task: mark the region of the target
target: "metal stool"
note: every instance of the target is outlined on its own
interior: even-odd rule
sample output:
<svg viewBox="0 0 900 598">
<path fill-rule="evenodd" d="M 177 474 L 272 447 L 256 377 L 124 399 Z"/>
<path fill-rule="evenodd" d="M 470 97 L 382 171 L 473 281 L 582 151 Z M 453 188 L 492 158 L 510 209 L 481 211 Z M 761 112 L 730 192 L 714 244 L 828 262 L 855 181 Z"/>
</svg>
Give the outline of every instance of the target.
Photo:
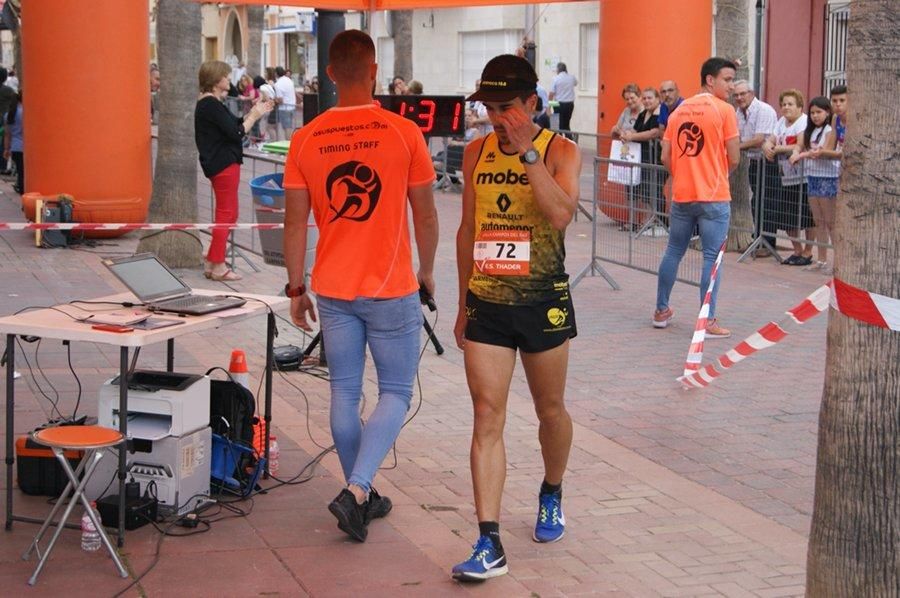
<svg viewBox="0 0 900 598">
<path fill-rule="evenodd" d="M 84 490 L 97 464 L 103 456 L 102 449 L 118 445 L 123 442 L 124 436 L 119 432 L 110 428 L 95 426 L 63 426 L 48 428 L 34 432 L 31 437 L 37 442 L 50 448 L 62 466 L 69 480 L 65 488 L 27 550 L 22 557 L 26 561 L 35 550 L 41 559 L 27 584 L 34 585 L 75 505 L 80 500 L 98 532 L 104 545 L 112 557 L 121 577 L 126 578 L 128 574 L 111 543 L 96 512 L 84 494 Z M 53 520 L 60 508 L 66 501 L 71 491 L 72 494 L 61 519 L 56 525 L 56 530 L 43 554 L 38 544 L 49 527 L 53 524 Z M 64 454 L 64 450 L 85 450 L 84 456 L 74 472 Z"/>
</svg>

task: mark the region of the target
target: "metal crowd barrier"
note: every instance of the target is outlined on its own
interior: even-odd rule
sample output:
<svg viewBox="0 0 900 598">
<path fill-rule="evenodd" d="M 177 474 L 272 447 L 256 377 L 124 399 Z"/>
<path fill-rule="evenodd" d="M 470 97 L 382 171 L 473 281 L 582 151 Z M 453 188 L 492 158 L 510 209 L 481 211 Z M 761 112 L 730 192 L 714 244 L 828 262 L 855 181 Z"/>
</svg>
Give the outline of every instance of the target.
<svg viewBox="0 0 900 598">
<path fill-rule="evenodd" d="M 779 247 L 779 241 L 786 241 L 796 250 L 817 252 L 817 247 L 834 248 L 821 222 L 815 222 L 807 181 L 810 176 L 834 179 L 834 186 L 840 180 L 832 175 L 839 173 L 839 166 L 830 161 L 818 159 L 802 160 L 786 172 L 779 161 L 769 161 L 760 155 L 749 155 L 745 153 L 742 157 L 742 163 L 747 162 L 747 178 L 733 176 L 733 195 L 749 188 L 754 224 L 753 239 L 749 246 L 740 248 L 743 252 L 738 262 L 767 253 L 780 263 L 783 243 Z"/>
<path fill-rule="evenodd" d="M 573 286 L 586 276 L 600 274 L 616 289 L 618 285 L 601 266 L 601 262 L 617 264 L 656 275 L 668 242 L 668 217 L 671 194 L 668 171 L 661 165 L 618 160 L 598 156 L 593 159 L 592 250 L 590 263 L 573 279 Z M 730 176 L 732 196 L 727 250 L 742 252 L 739 263 L 750 257 L 762 256 L 764 248 L 779 262 L 784 240 L 807 253 L 819 246 L 831 249 L 833 245 L 823 236 L 811 237 L 816 225 L 808 197 L 807 176 L 833 176 L 837 167 L 822 160 L 803 160 L 785 174 L 780 163 L 744 152 L 739 165 Z M 696 232 L 681 263 L 677 280 L 698 287 L 704 259 Z"/>
<path fill-rule="evenodd" d="M 668 242 L 668 211 L 666 207 L 666 184 L 668 177 L 665 168 L 659 165 L 617 160 L 596 156 L 593 163 L 594 193 L 591 262 L 573 279 L 573 287 L 585 276 L 600 274 L 616 289 L 616 284 L 600 266 L 599 262 L 613 263 L 656 275 Z M 703 260 L 701 251 L 692 244 L 681 263 L 677 280 L 699 286 Z"/>
</svg>

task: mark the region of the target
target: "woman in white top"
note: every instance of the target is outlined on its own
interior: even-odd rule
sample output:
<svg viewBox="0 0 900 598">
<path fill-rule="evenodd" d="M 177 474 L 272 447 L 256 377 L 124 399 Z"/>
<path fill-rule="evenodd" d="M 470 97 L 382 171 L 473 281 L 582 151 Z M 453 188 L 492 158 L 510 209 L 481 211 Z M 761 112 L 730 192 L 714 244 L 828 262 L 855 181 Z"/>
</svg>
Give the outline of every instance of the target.
<svg viewBox="0 0 900 598">
<path fill-rule="evenodd" d="M 808 271 L 822 269 L 827 274 L 832 270 L 827 265 L 827 245 L 830 241 L 830 234 L 834 224 L 835 207 L 834 203 L 838 188 L 838 178 L 840 174 L 840 161 L 822 155 L 824 150 L 829 151 L 834 150 L 836 143 L 836 136 L 830 125 L 832 114 L 831 101 L 822 96 L 811 99 L 808 109 L 809 119 L 805 132 L 798 142 L 790 159 L 791 164 L 802 162 L 808 185 L 809 201 L 816 225 L 817 262 L 807 267 Z"/>
<path fill-rule="evenodd" d="M 780 108 L 783 115 L 776 124 L 774 132 L 763 145 L 763 152 L 766 159 L 772 161 L 777 159 L 781 172 L 780 180 L 773 178 L 772 185 L 766 192 L 774 194 L 777 223 L 776 227 L 784 230 L 791 239 L 794 253 L 782 262 L 786 265 L 797 266 L 807 266 L 813 262 L 811 244 L 803 244 L 799 241 L 800 229 L 806 229 L 806 239 L 815 239 L 814 225 L 806 196 L 807 192 L 805 178 L 800 167 L 790 163 L 789 158 L 792 154 L 798 141 L 806 129 L 807 117 L 803 112 L 804 95 L 799 90 L 791 89 L 782 92 L 779 97 Z"/>
</svg>

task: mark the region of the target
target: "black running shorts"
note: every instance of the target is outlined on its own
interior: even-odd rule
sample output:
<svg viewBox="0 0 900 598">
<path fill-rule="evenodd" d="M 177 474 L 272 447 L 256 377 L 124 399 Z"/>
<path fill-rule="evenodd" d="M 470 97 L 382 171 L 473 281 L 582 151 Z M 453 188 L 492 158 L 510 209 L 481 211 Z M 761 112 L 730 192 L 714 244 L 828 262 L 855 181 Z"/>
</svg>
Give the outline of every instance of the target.
<svg viewBox="0 0 900 598">
<path fill-rule="evenodd" d="M 541 303 L 529 305 L 510 305 L 493 303 L 481 300 L 470 291 L 466 294 L 466 311 L 467 323 L 465 331 L 465 338 L 471 341 L 521 350 L 526 353 L 537 353 L 557 347 L 577 335 L 574 309 L 569 291 L 565 289 L 554 299 Z"/>
</svg>

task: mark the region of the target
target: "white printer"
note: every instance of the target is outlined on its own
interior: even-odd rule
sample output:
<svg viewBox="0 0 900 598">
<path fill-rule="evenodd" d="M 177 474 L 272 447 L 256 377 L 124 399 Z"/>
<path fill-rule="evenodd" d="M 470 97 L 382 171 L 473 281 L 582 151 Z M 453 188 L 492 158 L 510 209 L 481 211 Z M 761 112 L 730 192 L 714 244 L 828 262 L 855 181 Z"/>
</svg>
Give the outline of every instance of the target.
<svg viewBox="0 0 900 598">
<path fill-rule="evenodd" d="M 137 370 L 130 376 L 128 395 L 128 437 L 153 440 L 169 436 L 180 437 L 209 425 L 210 389 L 210 379 L 203 375 Z M 100 389 L 98 411 L 98 425 L 119 429 L 119 391 L 118 376 L 105 382 Z"/>
<path fill-rule="evenodd" d="M 160 511 L 184 513 L 194 508 L 198 497 L 208 496 L 210 490 L 211 430 L 209 426 L 210 379 L 205 375 L 136 370 L 129 376 L 127 433 L 130 449 L 126 456 L 126 481 L 140 481 L 141 493 L 148 492 L 158 498 Z M 118 461 L 117 450 L 108 450 L 98 465 L 86 489 L 88 499 L 95 500 L 103 495 L 119 493 L 116 475 Z M 116 429 L 119 427 L 119 381 L 117 376 L 105 382 L 99 391 L 98 424 Z"/>
</svg>

